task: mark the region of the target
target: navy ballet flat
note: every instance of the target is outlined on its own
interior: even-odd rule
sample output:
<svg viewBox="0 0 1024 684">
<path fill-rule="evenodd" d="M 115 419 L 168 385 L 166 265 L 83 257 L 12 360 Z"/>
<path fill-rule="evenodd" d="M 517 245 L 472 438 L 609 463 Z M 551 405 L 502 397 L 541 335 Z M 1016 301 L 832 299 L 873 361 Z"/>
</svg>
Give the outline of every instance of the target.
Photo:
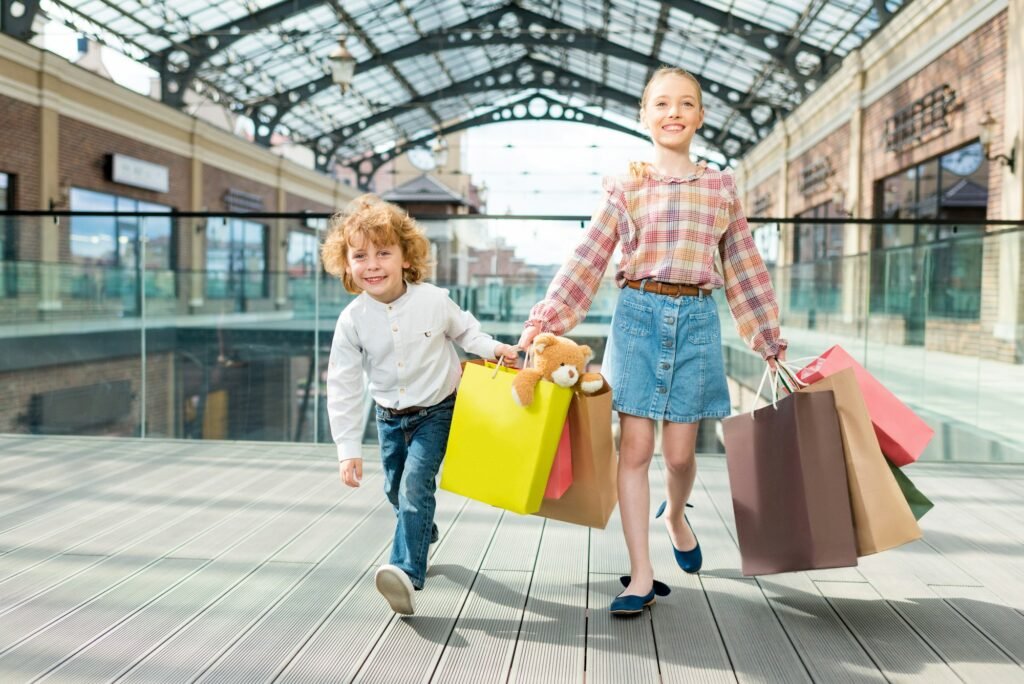
<svg viewBox="0 0 1024 684">
<path fill-rule="evenodd" d="M 702 554 L 699 542 L 694 531 L 694 537 L 697 542 L 696 546 L 692 549 L 687 551 L 682 551 L 676 548 L 672 544 L 675 560 L 679 567 L 687 573 L 692 574 L 699 572 L 702 566 Z M 667 500 L 661 503 L 655 514 L 655 518 L 660 518 L 663 514 L 667 505 Z M 684 515 L 684 519 L 689 526 L 688 518 Z M 692 508 L 691 504 L 687 503 L 685 507 Z"/>
<path fill-rule="evenodd" d="M 644 607 L 655 603 L 657 596 L 667 596 L 671 593 L 670 587 L 654 579 L 652 589 L 648 594 L 641 596 L 636 595 L 618 596 L 613 600 L 609 608 L 610 614 L 618 616 L 631 616 L 641 614 Z M 621 576 L 620 581 L 624 586 L 628 586 L 631 576 Z"/>
</svg>

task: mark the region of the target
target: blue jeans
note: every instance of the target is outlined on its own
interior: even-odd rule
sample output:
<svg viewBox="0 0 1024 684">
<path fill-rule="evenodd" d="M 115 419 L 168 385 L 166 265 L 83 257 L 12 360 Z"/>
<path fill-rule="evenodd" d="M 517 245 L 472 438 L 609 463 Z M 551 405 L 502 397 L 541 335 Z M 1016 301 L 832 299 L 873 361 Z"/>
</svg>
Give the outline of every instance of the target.
<svg viewBox="0 0 1024 684">
<path fill-rule="evenodd" d="M 376 416 L 382 463 L 385 479 L 385 492 L 396 513 L 397 523 L 393 541 L 390 563 L 405 571 L 416 589 L 421 589 L 425 581 L 427 556 L 432 537 L 437 535 L 434 525 L 436 477 L 445 453 L 455 401 L 454 395 L 435 405 L 410 414 L 395 416 L 387 409 L 377 406 Z"/>
</svg>

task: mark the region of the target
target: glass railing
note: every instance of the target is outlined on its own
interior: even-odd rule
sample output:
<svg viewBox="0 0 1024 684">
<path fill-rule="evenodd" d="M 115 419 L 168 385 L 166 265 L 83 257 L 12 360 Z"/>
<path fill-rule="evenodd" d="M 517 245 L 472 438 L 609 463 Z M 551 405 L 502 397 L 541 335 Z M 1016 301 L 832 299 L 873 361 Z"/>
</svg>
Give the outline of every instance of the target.
<svg viewBox="0 0 1024 684">
<path fill-rule="evenodd" d="M 49 249 L 55 260 L 0 261 L 0 376 L 6 395 L 0 406 L 0 432 L 330 442 L 326 417 L 324 377 L 336 316 L 353 298 L 336 278 L 317 274 L 315 254 L 290 264 L 284 236 L 309 216 L 266 217 L 264 245 L 218 243 L 216 254 L 205 254 L 197 217 L 173 217 L 174 247 L 147 244 L 144 219 L 135 241 L 100 236 L 97 242 L 67 240 L 66 218 L 56 227 L 50 217 L 7 216 L 27 242 L 17 253 Z M 1020 276 L 1024 257 L 1024 225 L 975 226 L 965 237 L 781 266 L 770 265 L 792 359 L 818 354 L 839 343 L 938 430 L 925 458 L 970 461 L 1024 461 L 1024 431 L 1017 416 L 1024 414 L 1024 307 Z M 476 315 L 486 330 L 505 341 L 515 342 L 528 315 L 582 232 L 580 219 L 474 218 L 423 221 L 434 246 L 437 284 L 448 288 L 453 301 Z M 618 294 L 610 268 L 585 320 L 571 335 L 594 348 L 599 365 Z M 723 313 L 724 352 L 730 377 L 738 384 L 755 388 L 764 365 L 735 334 L 721 290 L 714 295 Z M 58 236 L 49 248 L 30 241 L 44 229 Z"/>
</svg>

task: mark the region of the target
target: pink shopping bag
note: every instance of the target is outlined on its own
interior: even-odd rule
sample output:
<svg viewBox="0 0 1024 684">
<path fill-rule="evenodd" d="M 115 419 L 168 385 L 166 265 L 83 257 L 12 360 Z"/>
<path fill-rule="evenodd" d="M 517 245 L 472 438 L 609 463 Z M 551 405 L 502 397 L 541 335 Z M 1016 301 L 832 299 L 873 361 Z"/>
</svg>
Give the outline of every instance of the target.
<svg viewBox="0 0 1024 684">
<path fill-rule="evenodd" d="M 544 494 L 544 499 L 559 499 L 568 489 L 573 481 L 571 440 L 570 436 L 569 423 L 567 419 L 563 429 Z"/>
<path fill-rule="evenodd" d="M 844 350 L 836 344 L 798 372 L 798 379 L 808 383 L 813 383 L 847 368 L 852 368 L 864 399 L 881 449 L 890 462 L 899 467 L 912 463 L 918 459 L 935 432 L 924 421 L 887 389 Z"/>
</svg>

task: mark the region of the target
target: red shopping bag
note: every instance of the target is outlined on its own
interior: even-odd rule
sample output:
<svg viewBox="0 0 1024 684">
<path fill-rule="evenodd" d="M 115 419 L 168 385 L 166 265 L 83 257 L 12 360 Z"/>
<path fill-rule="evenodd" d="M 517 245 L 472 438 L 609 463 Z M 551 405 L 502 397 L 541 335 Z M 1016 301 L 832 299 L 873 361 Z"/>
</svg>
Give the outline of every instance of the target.
<svg viewBox="0 0 1024 684">
<path fill-rule="evenodd" d="M 573 481 L 571 440 L 568 419 L 563 429 L 544 494 L 544 499 L 559 499 L 568 489 Z"/>
<path fill-rule="evenodd" d="M 836 344 L 797 373 L 802 382 L 813 383 L 847 368 L 852 368 L 865 401 L 882 453 L 897 467 L 917 461 L 935 432 L 924 421 L 887 389 L 844 350 Z"/>
</svg>

